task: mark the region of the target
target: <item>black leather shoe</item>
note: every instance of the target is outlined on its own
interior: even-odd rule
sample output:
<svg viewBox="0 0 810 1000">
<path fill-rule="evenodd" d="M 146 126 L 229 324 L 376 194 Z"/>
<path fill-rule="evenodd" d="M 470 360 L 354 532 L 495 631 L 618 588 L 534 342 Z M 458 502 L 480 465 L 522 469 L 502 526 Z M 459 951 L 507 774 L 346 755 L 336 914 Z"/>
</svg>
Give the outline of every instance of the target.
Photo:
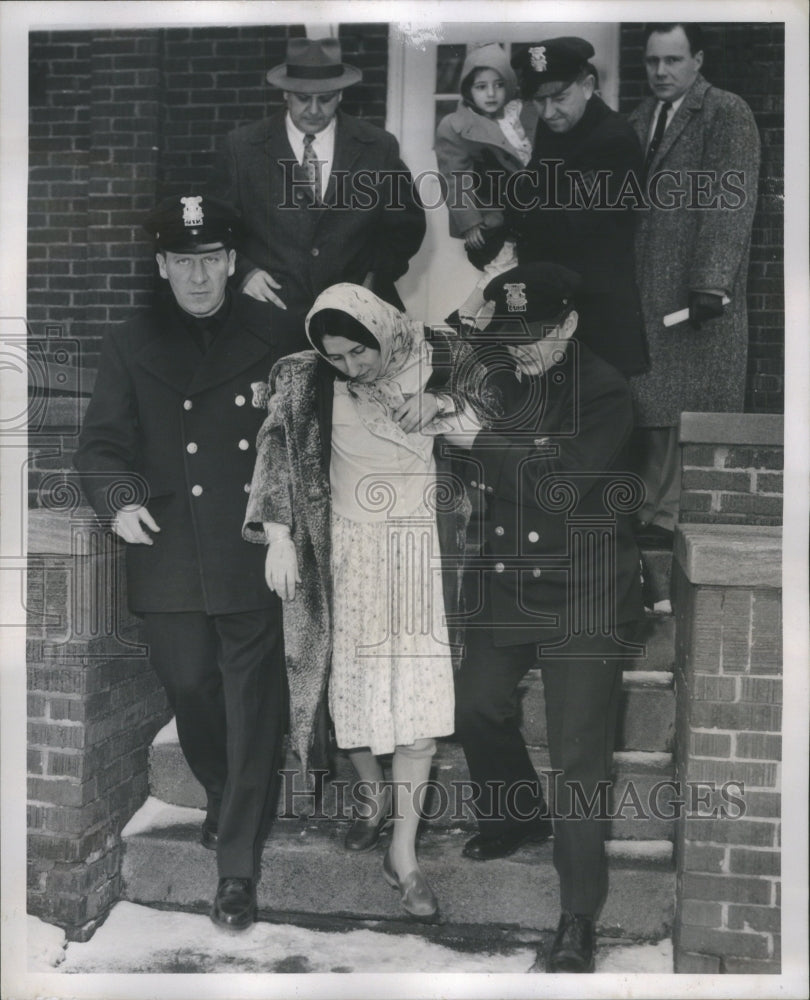
<svg viewBox="0 0 810 1000">
<path fill-rule="evenodd" d="M 594 920 L 590 917 L 564 911 L 561 916 L 553 944 L 546 960 L 546 972 L 551 973 L 592 973 L 594 969 Z"/>
<path fill-rule="evenodd" d="M 210 916 L 213 922 L 222 928 L 239 931 L 247 929 L 254 921 L 256 905 L 254 882 L 248 878 L 226 877 L 220 880 Z"/>
<path fill-rule="evenodd" d="M 344 839 L 344 848 L 354 853 L 361 853 L 369 851 L 375 847 L 379 840 L 381 833 L 392 826 L 393 820 L 390 815 L 392 802 L 391 786 L 387 785 L 382 795 L 381 802 L 374 810 L 374 814 L 367 819 L 359 818 L 354 821 L 347 832 Z"/>
<path fill-rule="evenodd" d="M 510 856 L 526 843 L 540 843 L 552 837 L 553 827 L 550 819 L 542 819 L 537 822 L 514 828 L 494 837 L 487 837 L 481 834 L 477 834 L 466 843 L 462 852 L 463 856 L 478 861 L 486 861 Z"/>
<path fill-rule="evenodd" d="M 205 849 L 216 850 L 218 843 L 218 831 L 216 822 L 206 818 L 202 823 L 200 835 L 200 842 Z"/>
</svg>

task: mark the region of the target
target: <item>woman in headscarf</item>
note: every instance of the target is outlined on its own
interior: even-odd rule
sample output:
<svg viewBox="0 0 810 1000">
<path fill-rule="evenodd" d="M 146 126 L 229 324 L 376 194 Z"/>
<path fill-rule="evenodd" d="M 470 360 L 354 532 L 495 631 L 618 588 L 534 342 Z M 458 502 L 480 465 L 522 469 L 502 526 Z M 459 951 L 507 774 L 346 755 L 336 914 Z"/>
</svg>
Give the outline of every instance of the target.
<svg viewBox="0 0 810 1000">
<path fill-rule="evenodd" d="M 269 410 L 257 442 L 257 459 L 244 528 L 245 538 L 267 543 L 267 584 L 284 599 L 284 630 L 290 693 L 292 741 L 306 768 L 319 702 L 328 677 L 330 709 L 338 745 L 347 750 L 360 778 L 369 786 L 374 807 L 370 818 L 355 821 L 346 837 L 348 850 L 370 850 L 383 827 L 393 815 L 393 835 L 382 866 L 385 879 L 400 891 L 402 905 L 412 915 L 426 920 L 436 915 L 438 904 L 418 865 L 414 843 L 437 737 L 454 732 L 454 705 L 451 646 L 445 615 L 459 608 L 460 566 L 470 505 L 462 485 L 434 446 L 438 435 L 460 421 L 473 430 L 495 404 L 483 387 L 484 371 L 467 345 L 413 321 L 363 287 L 346 283 L 333 286 L 319 296 L 306 319 L 306 333 L 315 350 L 282 358 L 256 394 Z M 393 803 L 378 756 L 393 753 L 392 776 L 398 799 Z M 457 557 L 441 571 L 437 555 Z"/>
</svg>

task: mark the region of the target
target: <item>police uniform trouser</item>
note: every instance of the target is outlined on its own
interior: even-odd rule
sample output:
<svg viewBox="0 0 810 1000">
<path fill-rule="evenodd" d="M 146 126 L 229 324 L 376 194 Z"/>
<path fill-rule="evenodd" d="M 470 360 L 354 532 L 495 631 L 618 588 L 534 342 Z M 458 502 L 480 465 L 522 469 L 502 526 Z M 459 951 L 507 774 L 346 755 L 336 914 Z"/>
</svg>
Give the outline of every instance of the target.
<svg viewBox="0 0 810 1000">
<path fill-rule="evenodd" d="M 554 863 L 560 879 L 561 909 L 593 917 L 603 901 L 608 887 L 604 847 L 609 822 L 581 807 L 571 788 L 575 785 L 586 803 L 596 797 L 596 809 L 605 800 L 611 773 L 623 661 L 598 656 L 605 643 L 598 638 L 577 640 L 575 658 L 538 659 L 536 643 L 495 647 L 491 629 L 469 629 L 466 634 L 464 663 L 456 678 L 456 735 L 464 749 L 472 782 L 485 791 L 475 808 L 481 835 L 496 836 L 546 812 L 542 789 L 519 729 L 518 685 L 528 670 L 540 664 L 544 688 L 551 771 L 560 772 L 553 781 Z M 489 781 L 498 791 L 486 792 Z"/>
<path fill-rule="evenodd" d="M 209 616 L 202 612 L 148 613 L 143 616 L 151 663 L 161 679 L 175 714 L 180 744 L 190 768 L 205 789 L 208 800 L 207 817 L 218 824 L 218 876 L 258 879 L 262 846 L 272 819 L 278 788 L 284 726 L 286 719 L 286 686 L 280 605 L 275 605 L 254 611 Z"/>
</svg>

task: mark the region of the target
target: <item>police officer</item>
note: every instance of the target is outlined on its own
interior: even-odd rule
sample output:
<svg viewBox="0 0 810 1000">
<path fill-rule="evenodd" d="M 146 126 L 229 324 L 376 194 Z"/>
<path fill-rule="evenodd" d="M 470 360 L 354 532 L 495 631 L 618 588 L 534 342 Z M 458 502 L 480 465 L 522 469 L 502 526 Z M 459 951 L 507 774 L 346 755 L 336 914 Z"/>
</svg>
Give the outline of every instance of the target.
<svg viewBox="0 0 810 1000">
<path fill-rule="evenodd" d="M 626 375 L 644 372 L 649 366 L 639 294 L 635 282 L 634 241 L 634 207 L 639 204 L 637 175 L 643 163 L 639 139 L 625 119 L 606 105 L 596 93 L 596 70 L 590 61 L 595 55 L 592 44 L 578 37 L 558 37 L 527 46 L 513 57 L 524 101 L 532 101 L 539 116 L 526 175 L 519 179 L 507 204 L 506 219 L 516 238 L 517 262 L 552 261 L 577 271 L 584 278 L 579 294 L 578 339 Z"/>
<path fill-rule="evenodd" d="M 200 842 L 217 853 L 219 883 L 211 914 L 215 923 L 231 929 L 246 929 L 254 919 L 256 882 L 262 846 L 272 816 L 285 711 L 285 686 L 280 604 L 264 583 L 264 551 L 242 540 L 241 528 L 255 457 L 254 444 L 263 414 L 251 406 L 251 382 L 264 380 L 277 356 L 267 305 L 225 289 L 233 269 L 238 218 L 226 204 L 200 195 L 167 198 L 147 218 L 143 227 L 155 238 L 157 266 L 166 287 L 150 308 L 108 332 L 103 345 L 97 377 L 74 461 L 90 504 L 125 543 L 130 610 L 142 617 L 151 660 L 175 713 L 180 743 L 191 769 L 206 791 L 207 809 Z"/>
<path fill-rule="evenodd" d="M 623 659 L 639 650 L 632 645 L 632 625 L 642 614 L 637 551 L 630 522 L 634 484 L 624 473 L 623 451 L 633 425 L 630 389 L 621 374 L 576 340 L 578 275 L 558 264 L 538 263 L 518 267 L 495 278 L 484 291 L 496 308 L 487 334 L 495 342 L 479 351 L 504 399 L 504 414 L 490 431 L 446 434 L 451 443 L 468 449 L 469 486 L 488 501 L 481 558 L 469 562 L 465 572 L 466 630 L 464 661 L 456 683 L 456 734 L 464 749 L 472 782 L 480 791 L 475 807 L 480 832 L 465 844 L 464 855 L 480 862 L 513 854 L 524 842 L 545 840 L 551 832 L 546 803 L 519 728 L 517 686 L 529 669 L 540 665 L 545 693 L 551 770 L 558 771 L 553 799 L 554 862 L 560 878 L 562 916 L 546 966 L 548 971 L 592 972 L 594 918 L 605 894 L 604 821 L 582 810 L 573 786 L 589 800 L 609 783 Z"/>
</svg>

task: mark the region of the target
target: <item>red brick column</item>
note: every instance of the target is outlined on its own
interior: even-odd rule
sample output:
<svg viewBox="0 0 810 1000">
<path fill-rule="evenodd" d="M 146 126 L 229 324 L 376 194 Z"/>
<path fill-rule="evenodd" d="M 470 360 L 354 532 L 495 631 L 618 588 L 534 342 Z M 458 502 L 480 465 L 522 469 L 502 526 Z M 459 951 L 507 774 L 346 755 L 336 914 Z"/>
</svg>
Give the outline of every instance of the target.
<svg viewBox="0 0 810 1000">
<path fill-rule="evenodd" d="M 677 534 L 673 573 L 673 597 L 677 619 L 675 679 L 678 705 L 677 774 L 686 803 L 676 833 L 677 889 L 674 939 L 676 972 L 779 973 L 780 965 L 780 793 L 782 675 L 781 652 L 781 532 L 778 527 L 681 525 Z"/>
<path fill-rule="evenodd" d="M 49 491 L 51 505 L 63 510 L 29 512 L 28 628 L 28 911 L 65 928 L 70 940 L 86 940 L 120 896 L 121 829 L 147 797 L 148 746 L 169 715 L 163 691 L 147 661 L 145 647 L 138 640 L 137 621 L 127 613 L 122 550 L 108 528 L 100 527 L 91 509 L 76 507 L 79 493 L 70 481 Z"/>
<path fill-rule="evenodd" d="M 681 417 L 679 436 L 682 448 L 682 474 L 680 508 L 680 522 L 703 523 L 778 525 L 782 524 L 783 480 L 783 419 L 781 415 L 722 413 L 683 413 Z"/>
</svg>

